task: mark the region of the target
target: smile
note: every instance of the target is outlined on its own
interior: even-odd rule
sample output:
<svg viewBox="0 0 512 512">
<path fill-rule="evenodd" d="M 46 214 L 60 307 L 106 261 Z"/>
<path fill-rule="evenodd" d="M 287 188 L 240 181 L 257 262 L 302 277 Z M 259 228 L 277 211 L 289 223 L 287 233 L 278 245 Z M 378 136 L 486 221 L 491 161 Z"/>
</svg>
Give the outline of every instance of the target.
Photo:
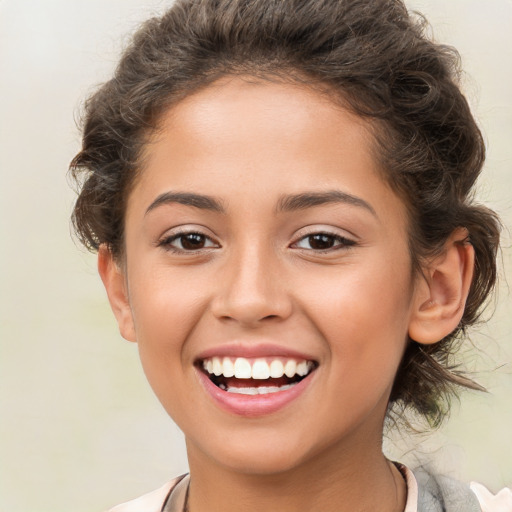
<svg viewBox="0 0 512 512">
<path fill-rule="evenodd" d="M 218 357 L 211 357 L 201 361 L 200 366 L 213 384 L 224 392 L 245 395 L 265 395 L 282 392 L 290 389 L 300 382 L 316 369 L 317 363 L 310 360 L 298 360 L 291 358 L 274 357 L 270 358 Z"/>
</svg>

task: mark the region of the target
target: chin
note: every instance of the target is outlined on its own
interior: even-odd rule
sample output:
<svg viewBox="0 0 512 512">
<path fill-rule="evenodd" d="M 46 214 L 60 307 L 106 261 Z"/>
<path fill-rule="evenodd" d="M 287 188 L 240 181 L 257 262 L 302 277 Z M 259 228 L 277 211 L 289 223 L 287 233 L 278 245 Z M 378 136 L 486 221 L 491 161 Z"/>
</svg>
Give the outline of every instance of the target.
<svg viewBox="0 0 512 512">
<path fill-rule="evenodd" d="M 289 453 L 273 453 L 264 447 L 259 447 L 253 450 L 241 450 L 241 454 L 235 453 L 231 453 L 219 460 L 219 464 L 223 465 L 225 469 L 231 471 L 249 476 L 271 476 L 286 473 L 297 469 L 303 464 L 302 460 Z"/>
<path fill-rule="evenodd" d="M 220 469 L 250 476 L 268 476 L 282 474 L 295 471 L 314 460 L 318 456 L 325 452 L 324 444 L 319 445 L 315 440 L 307 438 L 307 432 L 297 432 L 295 436 L 289 430 L 282 432 L 274 426 L 258 431 L 254 429 L 250 432 L 226 432 L 220 436 L 203 436 L 196 444 L 187 437 L 187 449 L 191 459 L 202 463 L 207 459 Z M 209 442 L 205 443 L 206 438 Z"/>
</svg>

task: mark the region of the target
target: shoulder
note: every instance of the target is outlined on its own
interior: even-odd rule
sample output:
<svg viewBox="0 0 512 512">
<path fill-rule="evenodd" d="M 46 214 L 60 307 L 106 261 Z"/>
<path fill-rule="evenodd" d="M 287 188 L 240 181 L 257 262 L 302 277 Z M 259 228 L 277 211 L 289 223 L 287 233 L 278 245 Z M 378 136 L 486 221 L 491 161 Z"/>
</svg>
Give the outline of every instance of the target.
<svg viewBox="0 0 512 512">
<path fill-rule="evenodd" d="M 442 511 L 451 512 L 512 512 L 512 491 L 506 488 L 496 495 L 489 492 L 483 485 L 475 483 L 468 485 L 443 475 L 434 475 L 422 469 L 414 470 L 414 475 L 418 483 L 418 512 Z"/>
<path fill-rule="evenodd" d="M 418 483 L 418 512 L 442 511 L 451 512 L 481 512 L 481 508 L 476 496 L 471 490 L 468 485 L 451 478 L 443 475 L 433 474 L 421 468 L 413 471 Z"/>
<path fill-rule="evenodd" d="M 512 512 L 512 491 L 510 488 L 506 487 L 496 494 L 491 493 L 486 487 L 481 484 L 475 482 L 471 482 L 470 487 L 478 499 L 482 508 L 482 512 Z"/>
<path fill-rule="evenodd" d="M 140 497 L 118 505 L 108 510 L 108 512 L 161 512 L 163 506 L 170 493 L 177 484 L 183 479 L 185 475 L 183 475 L 168 482 L 159 488 Z"/>
</svg>

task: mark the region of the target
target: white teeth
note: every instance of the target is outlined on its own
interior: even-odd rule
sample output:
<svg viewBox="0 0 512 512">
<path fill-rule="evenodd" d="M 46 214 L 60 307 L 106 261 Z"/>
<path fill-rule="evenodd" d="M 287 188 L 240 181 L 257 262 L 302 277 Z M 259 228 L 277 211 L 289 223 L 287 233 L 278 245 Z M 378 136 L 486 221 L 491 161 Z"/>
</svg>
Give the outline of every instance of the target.
<svg viewBox="0 0 512 512">
<path fill-rule="evenodd" d="M 218 357 L 214 357 L 213 360 L 213 372 L 216 376 L 220 376 L 223 372 L 223 365 L 221 361 Z"/>
<path fill-rule="evenodd" d="M 229 387 L 228 386 L 227 391 L 231 393 L 249 395 L 259 395 L 258 388 L 254 387 L 240 388 Z"/>
<path fill-rule="evenodd" d="M 230 358 L 224 356 L 223 361 L 223 369 L 222 374 L 226 377 L 233 377 L 234 375 L 234 365 Z"/>
<path fill-rule="evenodd" d="M 299 363 L 298 363 L 296 368 L 296 372 L 299 376 L 303 376 L 307 375 L 309 371 L 308 363 L 307 361 L 303 361 Z"/>
<path fill-rule="evenodd" d="M 259 359 L 254 362 L 252 366 L 252 370 L 251 374 L 253 379 L 258 379 L 262 380 L 270 378 L 270 370 L 269 366 L 265 360 Z"/>
<path fill-rule="evenodd" d="M 241 379 L 247 379 L 251 378 L 252 372 L 251 364 L 247 359 L 243 358 L 236 358 L 234 366 L 234 377 Z"/>
<path fill-rule="evenodd" d="M 292 384 L 288 384 L 280 387 L 275 386 L 261 387 L 247 387 L 243 388 L 231 387 L 227 387 L 224 385 L 219 386 L 224 390 L 230 393 L 238 394 L 251 395 L 258 395 L 275 393 L 281 391 L 289 389 L 294 385 Z"/>
<path fill-rule="evenodd" d="M 294 376 L 296 372 L 297 368 L 297 363 L 293 360 L 288 360 L 285 365 L 284 368 L 284 372 L 287 377 L 290 378 Z"/>
<path fill-rule="evenodd" d="M 283 363 L 279 360 L 273 360 L 270 365 L 270 377 L 275 378 L 281 378 L 284 374 L 284 368 Z"/>
<path fill-rule="evenodd" d="M 203 360 L 202 366 L 210 375 L 223 376 L 227 378 L 234 377 L 241 379 L 248 379 L 265 380 L 271 378 L 280 378 L 284 376 L 291 378 L 297 375 L 304 378 L 314 367 L 314 362 L 303 360 L 298 362 L 293 359 L 284 360 L 280 359 L 274 359 L 269 362 L 265 359 L 261 358 L 252 360 L 240 357 L 233 360 L 228 357 L 214 357 Z"/>
</svg>

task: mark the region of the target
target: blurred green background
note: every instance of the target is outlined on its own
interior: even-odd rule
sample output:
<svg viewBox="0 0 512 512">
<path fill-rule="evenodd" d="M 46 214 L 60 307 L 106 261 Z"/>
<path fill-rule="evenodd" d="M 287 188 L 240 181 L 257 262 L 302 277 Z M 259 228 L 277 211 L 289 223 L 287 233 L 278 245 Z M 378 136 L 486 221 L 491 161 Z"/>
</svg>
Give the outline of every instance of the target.
<svg viewBox="0 0 512 512">
<path fill-rule="evenodd" d="M 156 487 L 187 469 L 182 435 L 155 400 L 138 364 L 136 347 L 120 338 L 95 269 L 95 258 L 74 245 L 69 232 L 69 215 L 75 197 L 66 180 L 67 164 L 79 148 L 79 133 L 74 122 L 80 111 L 80 104 L 96 85 L 109 78 L 127 36 L 144 18 L 163 11 L 171 2 L 153 0 L 0 0 L 0 435 L 0 510 L 12 512 L 72 512 L 99 511 Z M 390 456 L 412 464 L 432 460 L 437 469 L 465 480 L 479 480 L 494 490 L 512 483 L 512 304 L 505 276 L 512 276 L 511 234 L 505 231 L 498 306 L 492 320 L 472 337 L 475 347 L 466 359 L 479 381 L 489 387 L 490 394 L 466 393 L 454 407 L 451 419 L 441 431 L 432 436 L 395 435 L 384 443 Z M 479 187 L 480 199 L 500 213 L 506 226 L 512 225 L 512 0 L 418 0 L 406 2 L 424 13 L 431 22 L 436 39 L 458 47 L 465 67 L 464 88 L 485 135 L 488 147 L 487 165 Z"/>
</svg>

